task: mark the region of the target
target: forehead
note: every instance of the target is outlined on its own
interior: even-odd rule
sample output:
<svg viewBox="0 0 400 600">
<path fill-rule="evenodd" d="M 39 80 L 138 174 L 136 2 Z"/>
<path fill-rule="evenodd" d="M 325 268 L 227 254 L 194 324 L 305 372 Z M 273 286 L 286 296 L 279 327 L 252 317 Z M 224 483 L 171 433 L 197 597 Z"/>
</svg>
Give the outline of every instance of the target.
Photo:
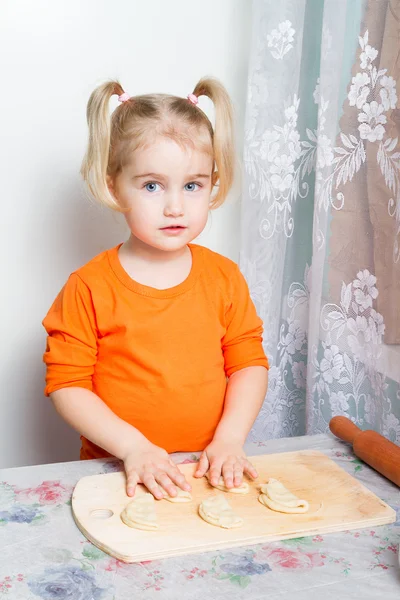
<svg viewBox="0 0 400 600">
<path fill-rule="evenodd" d="M 134 151 L 130 163 L 135 172 L 144 172 L 151 171 L 167 174 L 172 171 L 178 172 L 210 172 L 213 165 L 213 157 L 211 153 L 201 148 L 197 148 L 191 144 L 187 144 L 179 143 L 167 137 L 162 136 L 155 139 Z"/>
</svg>

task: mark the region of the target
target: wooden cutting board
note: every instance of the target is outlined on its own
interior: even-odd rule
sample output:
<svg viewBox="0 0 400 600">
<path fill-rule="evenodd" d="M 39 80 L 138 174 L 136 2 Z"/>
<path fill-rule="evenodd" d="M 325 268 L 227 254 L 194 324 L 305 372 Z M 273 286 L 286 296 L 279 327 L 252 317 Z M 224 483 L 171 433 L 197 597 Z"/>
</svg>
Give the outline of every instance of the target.
<svg viewBox="0 0 400 600">
<path fill-rule="evenodd" d="M 193 502 L 173 504 L 165 500 L 157 501 L 156 508 L 159 527 L 158 531 L 142 531 L 128 527 L 120 520 L 120 513 L 131 500 L 125 493 L 125 476 L 123 472 L 84 477 L 76 485 L 72 499 L 72 508 L 75 521 L 82 533 L 98 548 L 122 561 L 130 563 L 267 542 L 277 540 L 375 526 L 395 522 L 397 513 L 322 453 L 315 450 L 250 457 L 259 474 L 259 478 L 250 484 L 250 491 L 247 495 L 225 494 L 232 507 L 244 520 L 244 525 L 240 528 L 228 530 L 213 526 L 203 521 L 198 515 L 198 506 L 203 499 L 211 495 L 223 493 L 212 489 L 205 478 L 199 480 L 192 477 L 195 464 L 179 465 L 193 488 Z M 258 486 L 271 477 L 278 479 L 294 494 L 310 503 L 309 513 L 297 515 L 280 513 L 269 510 L 258 501 Z M 140 484 L 136 493 L 142 494 L 146 492 Z"/>
</svg>

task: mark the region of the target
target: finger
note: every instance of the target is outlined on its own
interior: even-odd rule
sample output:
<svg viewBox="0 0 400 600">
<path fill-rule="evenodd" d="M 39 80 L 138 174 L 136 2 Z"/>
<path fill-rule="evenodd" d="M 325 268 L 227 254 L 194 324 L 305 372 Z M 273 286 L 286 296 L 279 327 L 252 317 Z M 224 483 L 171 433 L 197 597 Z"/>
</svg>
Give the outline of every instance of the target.
<svg viewBox="0 0 400 600">
<path fill-rule="evenodd" d="M 222 463 L 219 461 L 215 461 L 211 463 L 210 467 L 209 478 L 211 485 L 215 486 L 218 485 L 221 475 Z"/>
<path fill-rule="evenodd" d="M 237 462 L 234 468 L 234 486 L 237 487 L 241 486 L 243 482 L 243 465 Z"/>
<path fill-rule="evenodd" d="M 209 461 L 206 452 L 203 452 L 201 455 L 198 465 L 198 466 L 194 475 L 196 477 L 203 477 L 208 470 L 209 468 Z"/>
<path fill-rule="evenodd" d="M 251 463 L 247 460 L 245 460 L 243 465 L 243 469 L 244 473 L 248 474 L 251 478 L 255 479 L 258 477 L 258 473 L 257 471 Z"/>
<path fill-rule="evenodd" d="M 154 477 L 157 482 L 163 490 L 165 490 L 166 494 L 171 497 L 175 497 L 177 494 L 177 488 L 173 483 L 170 478 L 165 472 L 160 471 L 155 473 Z"/>
<path fill-rule="evenodd" d="M 136 472 L 132 471 L 132 472 L 127 473 L 127 481 L 126 485 L 127 493 L 128 496 L 133 497 L 135 493 L 137 484 L 139 480 L 139 476 Z"/>
<path fill-rule="evenodd" d="M 164 493 L 156 481 L 153 474 L 149 473 L 147 473 L 142 477 L 142 481 L 143 483 L 149 491 L 156 499 L 160 500 L 164 497 Z"/>
<path fill-rule="evenodd" d="M 190 491 L 192 490 L 191 486 L 187 481 L 185 477 L 178 468 L 174 465 L 174 468 L 169 469 L 165 469 L 167 474 L 173 482 L 183 490 Z"/>
<path fill-rule="evenodd" d="M 229 489 L 233 488 L 234 484 L 234 463 L 230 461 L 223 464 L 222 469 L 222 473 L 224 480 L 225 486 Z"/>
</svg>

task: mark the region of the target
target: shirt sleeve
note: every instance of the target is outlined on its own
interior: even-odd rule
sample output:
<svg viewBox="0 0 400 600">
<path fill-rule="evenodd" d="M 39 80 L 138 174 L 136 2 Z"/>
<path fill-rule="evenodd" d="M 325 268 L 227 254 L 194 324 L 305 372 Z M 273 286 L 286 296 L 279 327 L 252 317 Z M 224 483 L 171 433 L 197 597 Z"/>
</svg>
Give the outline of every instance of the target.
<svg viewBox="0 0 400 600">
<path fill-rule="evenodd" d="M 42 324 L 48 333 L 46 349 L 43 359 L 46 365 L 46 383 L 45 392 L 47 396 L 57 390 L 67 387 L 81 387 L 92 390 L 92 377 L 97 356 L 97 329 L 94 309 L 90 291 L 78 275 L 72 274 L 54 302 Z"/>
<path fill-rule="evenodd" d="M 241 369 L 252 366 L 263 366 L 268 369 L 269 364 L 262 345 L 263 324 L 261 319 L 257 315 L 255 307 L 251 299 L 247 283 L 239 269 L 236 265 L 233 277 L 231 299 L 226 315 L 226 332 L 222 341 L 226 376 L 230 377 L 233 373 Z"/>
</svg>

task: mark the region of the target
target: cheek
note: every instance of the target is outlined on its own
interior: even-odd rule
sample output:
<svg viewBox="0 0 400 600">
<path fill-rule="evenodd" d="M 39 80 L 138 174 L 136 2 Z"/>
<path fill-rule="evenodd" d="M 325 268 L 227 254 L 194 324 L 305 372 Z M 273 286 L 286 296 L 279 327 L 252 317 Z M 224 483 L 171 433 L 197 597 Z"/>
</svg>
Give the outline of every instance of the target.
<svg viewBox="0 0 400 600">
<path fill-rule="evenodd" d="M 191 203 L 188 211 L 191 219 L 193 222 L 202 223 L 206 223 L 208 218 L 209 210 L 209 199 L 205 200 L 202 200 L 200 204 Z"/>
<path fill-rule="evenodd" d="M 148 228 L 153 225 L 157 217 L 157 211 L 155 206 L 148 202 L 142 203 L 137 201 L 125 215 L 126 222 L 131 229 L 142 230 Z"/>
</svg>

